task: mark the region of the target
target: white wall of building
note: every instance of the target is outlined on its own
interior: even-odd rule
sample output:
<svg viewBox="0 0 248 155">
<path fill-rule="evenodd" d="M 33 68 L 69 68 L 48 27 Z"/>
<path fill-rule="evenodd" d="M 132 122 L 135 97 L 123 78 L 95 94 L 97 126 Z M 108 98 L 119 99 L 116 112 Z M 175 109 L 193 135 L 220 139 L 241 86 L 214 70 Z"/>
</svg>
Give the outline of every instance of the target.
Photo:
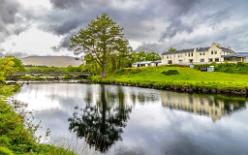
<svg viewBox="0 0 248 155">
<path fill-rule="evenodd" d="M 233 54 L 233 52 L 226 52 L 221 49 L 218 44 L 214 43 L 209 48 L 205 48 L 205 50 L 199 50 L 196 48 L 197 49 L 188 50 L 183 52 L 179 52 L 171 53 L 173 52 L 163 54 L 162 57 L 162 63 L 163 65 L 170 64 L 180 64 L 184 65 L 193 64 L 203 64 L 216 62 L 217 63 L 224 62 L 224 58 L 222 56 L 224 55 Z"/>
</svg>

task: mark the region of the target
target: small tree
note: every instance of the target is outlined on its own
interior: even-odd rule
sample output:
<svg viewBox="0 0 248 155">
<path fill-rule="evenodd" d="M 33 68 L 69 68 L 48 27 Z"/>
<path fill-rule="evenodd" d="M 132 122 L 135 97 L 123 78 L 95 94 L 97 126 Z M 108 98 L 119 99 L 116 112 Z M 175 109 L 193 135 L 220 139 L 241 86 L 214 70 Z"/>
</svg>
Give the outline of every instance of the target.
<svg viewBox="0 0 248 155">
<path fill-rule="evenodd" d="M 161 60 L 161 58 L 159 54 L 155 52 L 147 52 L 146 56 L 146 60 L 151 61 Z"/>
<path fill-rule="evenodd" d="M 176 52 L 176 48 L 171 47 L 167 50 L 170 52 Z"/>
<path fill-rule="evenodd" d="M 6 78 L 7 77 L 12 75 L 18 72 L 24 71 L 25 69 L 21 61 L 21 60 L 18 59 L 14 57 L 10 56 L 3 58 L 0 59 L 0 69 L 1 67 L 0 74 L 0 82 L 4 82 Z"/>
<path fill-rule="evenodd" d="M 110 61 L 107 60 L 114 55 L 116 55 L 119 53 L 123 52 L 123 48 L 126 53 L 126 49 L 128 49 L 128 41 L 124 38 L 123 29 L 113 21 L 110 17 L 105 14 L 102 14 L 102 15 L 91 21 L 89 25 L 84 29 L 81 29 L 80 32 L 71 38 L 71 47 L 75 49 L 73 50 L 78 53 L 84 52 L 86 55 L 90 56 L 95 63 L 100 66 L 101 72 L 101 76 L 103 79 L 106 75 L 106 72 L 107 66 Z"/>
</svg>

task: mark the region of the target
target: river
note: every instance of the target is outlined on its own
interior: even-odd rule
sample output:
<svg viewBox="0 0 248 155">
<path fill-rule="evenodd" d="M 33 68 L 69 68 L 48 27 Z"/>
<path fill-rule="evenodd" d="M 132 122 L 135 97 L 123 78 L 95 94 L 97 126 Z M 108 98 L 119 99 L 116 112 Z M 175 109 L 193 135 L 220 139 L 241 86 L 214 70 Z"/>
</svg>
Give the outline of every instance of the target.
<svg viewBox="0 0 248 155">
<path fill-rule="evenodd" d="M 194 154 L 199 155 L 248 155 L 248 115 L 247 102 L 244 98 L 228 97 L 217 95 L 199 95 L 133 87 L 108 85 L 67 83 L 41 84 L 35 84 L 23 85 L 20 92 L 11 97 L 19 102 L 26 104 L 25 111 L 31 111 L 33 116 L 33 123 L 39 124 L 39 128 L 36 133 L 36 137 L 41 136 L 41 142 L 59 145 L 72 149 L 80 155 L 96 154 L 119 155 L 141 155 L 145 154 L 150 155 L 190 155 Z M 45 136 L 48 130 L 50 135 Z"/>
</svg>

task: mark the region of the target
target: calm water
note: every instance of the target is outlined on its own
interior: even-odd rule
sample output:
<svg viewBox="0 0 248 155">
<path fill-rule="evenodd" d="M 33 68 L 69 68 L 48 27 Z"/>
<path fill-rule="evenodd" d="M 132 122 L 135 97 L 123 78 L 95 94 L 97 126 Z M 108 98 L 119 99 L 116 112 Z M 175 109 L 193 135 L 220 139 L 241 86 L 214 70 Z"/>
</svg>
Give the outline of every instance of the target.
<svg viewBox="0 0 248 155">
<path fill-rule="evenodd" d="M 205 155 L 248 155 L 248 115 L 247 102 L 241 99 L 218 96 L 202 95 L 194 95 L 149 89 L 106 85 L 70 84 L 31 84 L 22 86 L 20 93 L 16 94 L 13 98 L 23 103 L 28 104 L 26 110 L 33 112 L 35 123 L 40 122 L 41 128 L 37 131 L 37 136 L 42 135 L 41 142 L 61 145 L 71 148 L 79 154 L 94 154 L 123 155 L 127 154 L 134 155 L 141 155 L 145 154 L 150 155 L 190 155 L 194 154 Z M 44 135 L 48 128 L 51 131 L 50 136 L 46 137 Z"/>
</svg>

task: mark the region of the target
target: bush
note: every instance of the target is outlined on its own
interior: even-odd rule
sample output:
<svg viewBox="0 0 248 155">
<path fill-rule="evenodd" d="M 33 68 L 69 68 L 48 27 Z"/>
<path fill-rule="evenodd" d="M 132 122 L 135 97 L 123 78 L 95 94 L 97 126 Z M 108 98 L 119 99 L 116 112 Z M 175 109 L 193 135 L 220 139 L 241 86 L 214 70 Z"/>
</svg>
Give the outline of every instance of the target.
<svg viewBox="0 0 248 155">
<path fill-rule="evenodd" d="M 0 154 L 3 155 L 14 155 L 12 152 L 12 151 L 5 147 L 0 147 Z"/>
<path fill-rule="evenodd" d="M 162 74 L 167 75 L 178 75 L 180 73 L 176 70 L 169 70 L 167 71 L 163 71 Z"/>
</svg>

